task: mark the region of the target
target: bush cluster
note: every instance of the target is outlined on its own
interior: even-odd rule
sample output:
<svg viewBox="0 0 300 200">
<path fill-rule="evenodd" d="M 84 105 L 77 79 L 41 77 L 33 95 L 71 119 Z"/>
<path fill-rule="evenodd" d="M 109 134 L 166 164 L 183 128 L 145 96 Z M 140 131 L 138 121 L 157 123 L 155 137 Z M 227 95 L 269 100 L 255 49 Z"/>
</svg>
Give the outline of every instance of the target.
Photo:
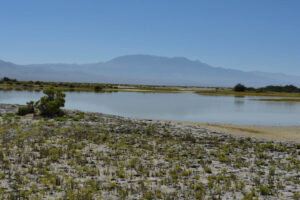
<svg viewBox="0 0 300 200">
<path fill-rule="evenodd" d="M 300 88 L 295 87 L 297 86 L 292 85 L 280 86 L 276 86 L 270 85 L 265 87 L 255 88 L 251 87 L 247 87 L 240 83 L 236 85 L 235 85 L 233 89 L 234 91 L 239 92 L 249 91 L 258 92 L 279 92 L 296 93 L 300 92 Z"/>
<path fill-rule="evenodd" d="M 247 88 L 243 85 L 239 83 L 240 84 L 238 84 L 234 87 L 234 91 L 238 92 L 242 92 L 246 91 Z"/>
<path fill-rule="evenodd" d="M 55 116 L 59 116 L 63 115 L 63 110 L 62 112 L 61 107 L 64 107 L 65 101 L 65 95 L 61 90 L 57 90 L 52 87 L 53 88 L 50 88 L 46 89 L 42 92 L 47 95 L 43 97 L 42 96 L 40 100 L 36 102 L 36 105 L 39 110 L 41 115 L 46 116 L 52 117 Z"/>
<path fill-rule="evenodd" d="M 27 106 L 23 107 L 20 107 L 17 114 L 22 116 L 31 113 L 35 113 L 35 108 L 37 108 L 42 116 L 52 117 L 57 116 L 61 116 L 64 114 L 62 110 L 61 111 L 61 107 L 64 107 L 65 101 L 65 95 L 61 90 L 57 90 L 52 87 L 47 89 L 46 88 L 43 92 L 46 96 L 40 97 L 42 98 L 35 103 L 33 101 L 27 102 Z"/>
</svg>

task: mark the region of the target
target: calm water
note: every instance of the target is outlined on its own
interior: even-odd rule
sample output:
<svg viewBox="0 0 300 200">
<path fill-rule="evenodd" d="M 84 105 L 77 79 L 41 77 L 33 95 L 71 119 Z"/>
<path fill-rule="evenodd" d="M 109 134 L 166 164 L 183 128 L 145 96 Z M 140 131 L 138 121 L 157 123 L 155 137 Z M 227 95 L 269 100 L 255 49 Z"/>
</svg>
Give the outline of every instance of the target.
<svg viewBox="0 0 300 200">
<path fill-rule="evenodd" d="M 140 93 L 128 92 L 106 93 L 78 92 L 66 92 L 66 108 L 86 111 L 99 112 L 129 117 L 144 118 L 166 119 L 188 121 L 211 122 L 234 124 L 257 125 L 300 125 L 300 103 L 280 102 L 264 102 L 250 100 L 256 97 L 253 97 L 213 96 L 206 96 L 189 93 L 170 94 L 168 93 Z M 32 100 L 37 101 L 43 94 L 40 92 L 18 91 L 0 91 L 0 103 L 24 104 L 28 101 Z"/>
</svg>

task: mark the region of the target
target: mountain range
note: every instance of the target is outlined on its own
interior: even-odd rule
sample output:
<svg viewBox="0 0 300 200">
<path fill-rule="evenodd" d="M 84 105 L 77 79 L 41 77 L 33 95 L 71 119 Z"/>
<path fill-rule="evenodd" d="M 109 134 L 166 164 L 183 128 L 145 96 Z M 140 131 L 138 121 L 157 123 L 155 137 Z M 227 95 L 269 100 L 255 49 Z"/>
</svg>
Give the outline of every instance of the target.
<svg viewBox="0 0 300 200">
<path fill-rule="evenodd" d="M 114 58 L 106 62 L 102 62 L 86 64 L 40 64 L 20 65 L 0 60 L 0 77 L 7 77 L 19 80 L 48 81 L 71 82 L 90 82 L 109 83 L 132 84 L 167 85 L 211 86 L 226 87 L 231 87 L 238 83 L 242 83 L 250 87 L 259 87 L 269 85 L 286 85 L 291 84 L 300 87 L 300 76 L 293 76 L 280 73 L 254 72 L 249 72 L 212 66 L 203 62 L 190 60 L 183 57 L 164 57 L 148 55 L 127 55 Z"/>
</svg>

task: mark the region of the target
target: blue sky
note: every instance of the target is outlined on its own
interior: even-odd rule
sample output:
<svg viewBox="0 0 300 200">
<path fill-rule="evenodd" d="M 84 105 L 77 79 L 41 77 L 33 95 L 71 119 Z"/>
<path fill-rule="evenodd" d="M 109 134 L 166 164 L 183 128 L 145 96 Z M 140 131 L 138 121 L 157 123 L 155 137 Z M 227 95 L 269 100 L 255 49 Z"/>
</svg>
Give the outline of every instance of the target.
<svg viewBox="0 0 300 200">
<path fill-rule="evenodd" d="M 114 57 L 130 54 L 147 54 L 165 56 L 183 56 L 188 58 L 205 62 L 212 65 L 249 71 L 256 70 L 300 75 L 300 0 L 294 0 L 165 0 L 109 0 L 105 1 L 97 0 L 0 0 L 0 59 L 22 64 L 35 63 L 86 63 L 109 60 Z"/>
</svg>

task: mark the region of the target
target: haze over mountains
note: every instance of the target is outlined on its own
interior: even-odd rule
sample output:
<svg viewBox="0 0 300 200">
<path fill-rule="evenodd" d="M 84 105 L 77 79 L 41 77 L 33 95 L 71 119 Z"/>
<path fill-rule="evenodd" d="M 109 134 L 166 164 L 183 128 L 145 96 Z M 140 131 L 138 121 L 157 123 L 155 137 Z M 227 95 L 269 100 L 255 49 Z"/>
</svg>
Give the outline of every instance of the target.
<svg viewBox="0 0 300 200">
<path fill-rule="evenodd" d="M 72 82 L 88 82 L 111 83 L 144 84 L 167 85 L 180 85 L 203 86 L 218 86 L 231 87 L 238 83 L 242 83 L 248 86 L 257 87 L 269 85 L 283 85 L 292 84 L 300 87 L 300 76 L 294 76 L 277 73 L 255 72 L 244 72 L 244 71 L 214 67 L 199 61 L 194 61 L 181 57 L 165 57 L 146 55 L 128 55 L 115 58 L 109 61 L 89 64 L 41 64 L 19 65 L 10 62 L 0 61 L 0 78 L 5 76 L 20 80 Z"/>
</svg>

